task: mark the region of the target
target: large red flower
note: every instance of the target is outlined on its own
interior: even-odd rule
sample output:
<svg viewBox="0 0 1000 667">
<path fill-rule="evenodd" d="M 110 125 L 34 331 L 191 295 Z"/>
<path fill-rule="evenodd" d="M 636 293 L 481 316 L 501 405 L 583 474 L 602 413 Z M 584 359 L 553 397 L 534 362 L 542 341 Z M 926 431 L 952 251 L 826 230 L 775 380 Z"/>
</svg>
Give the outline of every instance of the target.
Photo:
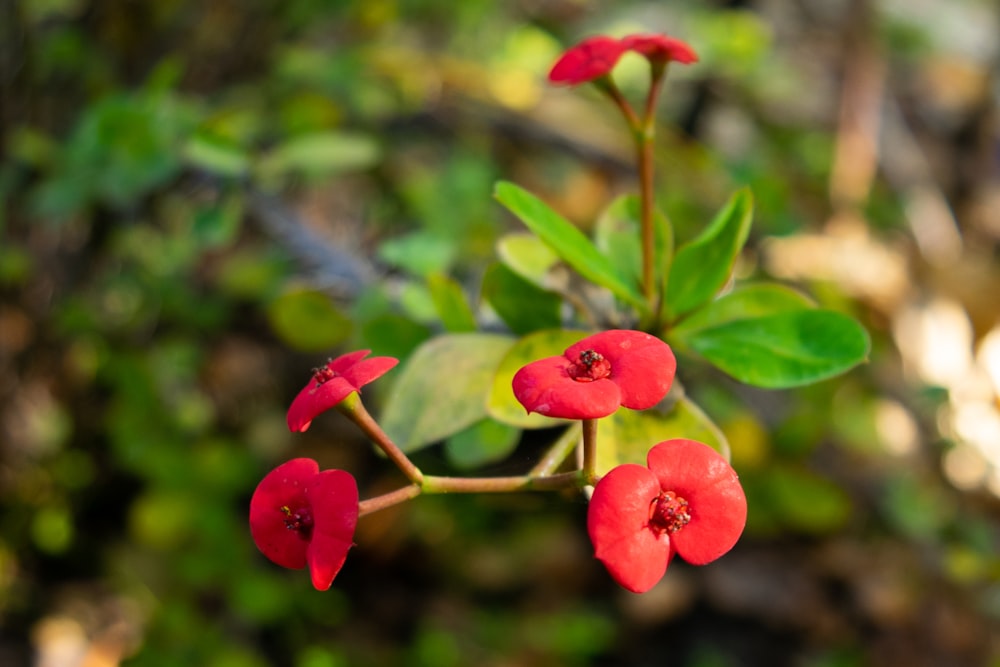
<svg viewBox="0 0 1000 667">
<path fill-rule="evenodd" d="M 605 36 L 596 36 L 585 39 L 565 52 L 553 66 L 548 76 L 549 81 L 554 84 L 577 85 L 602 77 L 611 72 L 626 49 L 620 40 Z"/>
<path fill-rule="evenodd" d="M 684 64 L 697 63 L 698 57 L 694 50 L 683 41 L 660 34 L 635 34 L 623 38 L 621 42 L 625 49 L 637 52 L 641 54 L 651 61 L 664 63 L 674 61 Z"/>
<path fill-rule="evenodd" d="M 289 429 L 294 432 L 305 432 L 315 417 L 338 404 L 353 392 L 360 391 L 361 387 L 379 378 L 398 364 L 398 360 L 391 357 L 375 357 L 364 359 L 371 350 L 359 350 L 330 360 L 322 367 L 314 369 L 312 378 L 294 399 L 287 414 L 287 421 Z"/>
<path fill-rule="evenodd" d="M 250 503 L 250 527 L 253 540 L 261 552 L 274 563 L 290 569 L 309 567 L 313 585 L 318 590 L 327 590 L 342 566 L 350 549 L 359 513 L 359 497 L 355 480 L 349 473 L 339 470 L 320 471 L 316 461 L 305 458 L 297 458 L 280 465 L 265 476 L 256 488 Z"/>
<path fill-rule="evenodd" d="M 563 355 L 545 358 L 526 365 L 515 374 L 512 383 L 515 396 L 528 412 L 535 412 L 551 417 L 571 419 L 594 419 L 610 415 L 621 406 L 638 410 L 650 408 L 661 400 L 669 390 L 676 370 L 676 360 L 669 346 L 661 340 L 647 333 L 628 330 L 610 330 L 587 337 L 567 349 Z"/>
<path fill-rule="evenodd" d="M 719 558 L 733 547 L 744 529 L 747 513 L 746 499 L 736 473 L 724 458 L 707 445 L 693 440 L 673 439 L 654 446 L 647 455 L 648 468 L 634 464 L 624 464 L 613 469 L 595 485 L 588 511 L 588 531 L 595 550 L 595 557 L 602 561 L 617 582 L 632 592 L 641 593 L 650 589 L 662 578 L 674 554 L 695 565 L 702 565 Z"/>
</svg>

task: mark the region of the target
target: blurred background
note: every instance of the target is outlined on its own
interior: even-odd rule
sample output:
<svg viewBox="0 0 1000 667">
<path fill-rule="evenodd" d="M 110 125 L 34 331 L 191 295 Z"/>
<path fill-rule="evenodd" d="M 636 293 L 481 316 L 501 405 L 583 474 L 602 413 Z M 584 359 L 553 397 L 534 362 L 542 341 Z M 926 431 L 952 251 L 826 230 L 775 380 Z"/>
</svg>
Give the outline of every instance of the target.
<svg viewBox="0 0 1000 667">
<path fill-rule="evenodd" d="M 1000 665 L 1000 8 L 991 0 L 767 0 L 740 2 L 346 0 L 1 0 L 0 16 L 0 665 L 194 665 L 210 667 L 404 665 L 963 666 Z M 658 138 L 659 203 L 684 239 L 697 233 L 734 188 L 749 184 L 756 195 L 755 222 L 738 278 L 780 280 L 862 320 L 874 338 L 870 364 L 806 389 L 768 392 L 739 385 L 694 360 L 680 359 L 679 378 L 726 432 L 751 505 L 747 533 L 731 553 L 703 569 L 674 562 L 660 586 L 640 597 L 620 590 L 591 555 L 581 497 L 553 494 L 424 498 L 362 519 L 348 562 L 328 593 L 312 591 L 307 574 L 275 567 L 256 551 L 247 528 L 248 497 L 263 474 L 289 457 L 307 456 L 357 474 L 364 498 L 400 485 L 399 475 L 337 414 L 324 415 L 306 434 L 288 434 L 284 412 L 314 366 L 344 350 L 363 347 L 402 358 L 437 330 L 426 277 L 444 271 L 466 285 L 473 298 L 498 234 L 518 227 L 489 196 L 496 178 L 512 180 L 542 196 L 585 230 L 614 195 L 636 188 L 629 144 L 617 112 L 590 89 L 550 89 L 544 76 L 563 48 L 588 35 L 665 31 L 694 45 L 702 62 L 671 69 Z M 467 473 L 468 460 L 434 446 L 416 459 L 430 473 Z M 531 467 L 532 441 L 476 474 L 512 474 Z M 630 54 L 615 73 L 626 94 L 641 95 L 647 70 Z M 374 413 L 392 374 L 364 391 Z"/>
</svg>

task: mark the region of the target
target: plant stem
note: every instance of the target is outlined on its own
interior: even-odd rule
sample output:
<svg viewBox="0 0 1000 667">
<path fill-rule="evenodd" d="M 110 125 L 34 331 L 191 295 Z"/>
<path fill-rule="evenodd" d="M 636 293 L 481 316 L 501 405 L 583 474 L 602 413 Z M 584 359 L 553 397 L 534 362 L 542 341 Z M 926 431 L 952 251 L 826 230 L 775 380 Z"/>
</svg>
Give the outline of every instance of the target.
<svg viewBox="0 0 1000 667">
<path fill-rule="evenodd" d="M 353 393 L 337 405 L 337 409 L 355 422 L 364 433 L 373 441 L 413 484 L 420 486 L 424 479 L 423 474 L 395 444 L 366 410 L 357 393 Z"/>
<path fill-rule="evenodd" d="M 423 492 L 440 494 L 447 493 L 495 493 L 537 490 L 543 491 L 577 487 L 581 485 L 582 478 L 580 470 L 548 476 L 535 476 L 529 475 L 502 477 L 471 478 L 426 476 L 422 488 Z"/>
<path fill-rule="evenodd" d="M 391 492 L 370 499 L 364 500 L 359 503 L 359 516 L 363 516 L 389 507 L 414 498 L 420 494 L 422 490 L 419 485 L 413 484 Z"/>
<path fill-rule="evenodd" d="M 655 204 L 654 179 L 654 161 L 655 115 L 656 103 L 662 87 L 665 66 L 651 65 L 650 86 L 639 131 L 635 133 L 639 173 L 640 203 L 640 224 L 642 255 L 642 284 L 643 292 L 653 312 L 658 312 L 659 304 L 653 302 L 657 298 L 655 279 L 655 234 L 653 225 Z"/>
<path fill-rule="evenodd" d="M 582 421 L 583 445 L 583 458 L 582 475 L 585 483 L 589 485 L 595 484 L 597 480 L 596 467 L 597 427 L 597 419 L 587 419 Z"/>
<path fill-rule="evenodd" d="M 535 477 L 550 475 L 560 466 L 573 451 L 577 445 L 580 435 L 580 428 L 576 422 L 569 426 L 531 470 L 530 474 Z"/>
</svg>

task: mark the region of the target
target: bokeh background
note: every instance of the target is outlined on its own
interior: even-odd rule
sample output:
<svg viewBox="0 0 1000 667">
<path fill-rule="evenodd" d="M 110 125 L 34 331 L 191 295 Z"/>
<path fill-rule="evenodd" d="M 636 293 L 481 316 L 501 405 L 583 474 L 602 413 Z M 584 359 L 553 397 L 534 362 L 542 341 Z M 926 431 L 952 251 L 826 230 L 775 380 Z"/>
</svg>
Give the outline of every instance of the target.
<svg viewBox="0 0 1000 667">
<path fill-rule="evenodd" d="M 764 0 L 741 2 L 346 0 L 2 0 L 0 18 L 0 665 L 194 665 L 211 667 L 403 665 L 955 666 L 1000 665 L 1000 37 L 1000 10 L 992 0 Z M 313 592 L 305 574 L 276 568 L 255 551 L 246 526 L 248 496 L 264 473 L 287 458 L 304 455 L 357 474 L 364 497 L 396 487 L 400 476 L 337 414 L 324 415 L 307 434 L 288 434 L 283 413 L 313 367 L 340 351 L 362 347 L 402 358 L 437 330 L 425 277 L 444 271 L 475 291 L 498 234 L 518 227 L 489 197 L 496 178 L 512 180 L 534 191 L 586 229 L 614 195 L 636 188 L 622 119 L 591 90 L 550 89 L 544 75 L 562 48 L 589 34 L 662 30 L 692 43 L 702 62 L 671 70 L 658 139 L 659 202 L 684 238 L 692 237 L 737 186 L 751 185 L 756 198 L 755 223 L 737 277 L 779 279 L 862 321 L 874 337 L 870 364 L 806 389 L 768 392 L 742 386 L 686 358 L 678 377 L 727 433 L 751 503 L 747 533 L 730 555 L 702 569 L 675 562 L 661 585 L 641 597 L 619 590 L 590 554 L 582 498 L 555 494 L 424 498 L 362 519 L 348 562 L 328 593 Z M 539 445 L 532 439 L 479 474 L 512 474 L 529 468 Z M 416 459 L 429 473 L 466 473 L 461 456 L 435 446 Z M 626 93 L 642 91 L 644 64 L 630 54 L 618 71 Z M 391 374 L 365 392 L 374 412 Z"/>
</svg>

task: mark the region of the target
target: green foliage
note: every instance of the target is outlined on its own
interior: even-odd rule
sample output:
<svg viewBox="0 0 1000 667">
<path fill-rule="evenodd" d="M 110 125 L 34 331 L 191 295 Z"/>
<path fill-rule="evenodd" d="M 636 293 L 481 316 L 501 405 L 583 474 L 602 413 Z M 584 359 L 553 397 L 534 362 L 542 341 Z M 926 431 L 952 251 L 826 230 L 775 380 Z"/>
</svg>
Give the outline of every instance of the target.
<svg viewBox="0 0 1000 667">
<path fill-rule="evenodd" d="M 494 195 L 497 200 L 511 211 L 560 257 L 584 277 L 596 284 L 608 289 L 617 296 L 640 309 L 646 308 L 646 304 L 633 283 L 619 273 L 614 264 L 593 245 L 581 231 L 535 196 L 512 183 L 500 182 L 495 186 Z"/>
<path fill-rule="evenodd" d="M 437 336 L 420 346 L 408 360 L 389 392 L 381 419 L 381 426 L 403 451 L 410 452 L 427 446 L 465 429 L 487 416 L 486 401 L 494 371 L 513 341 L 509 336 L 477 333 L 461 333 Z"/>
</svg>

